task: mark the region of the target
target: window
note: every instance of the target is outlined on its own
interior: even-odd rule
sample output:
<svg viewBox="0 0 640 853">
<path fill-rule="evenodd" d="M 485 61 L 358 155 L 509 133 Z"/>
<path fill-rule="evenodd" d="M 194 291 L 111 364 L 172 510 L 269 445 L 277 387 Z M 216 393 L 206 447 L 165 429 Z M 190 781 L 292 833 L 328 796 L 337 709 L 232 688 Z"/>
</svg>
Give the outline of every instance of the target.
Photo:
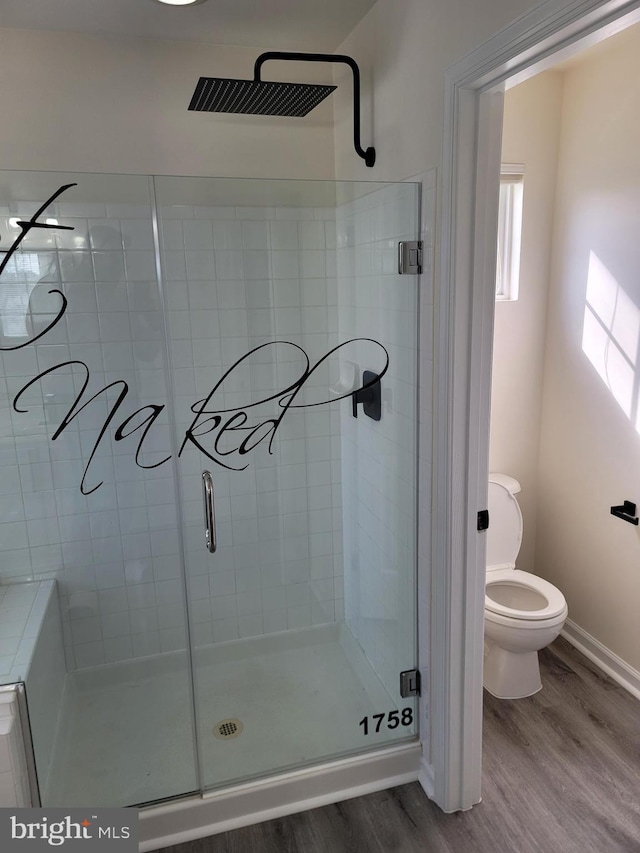
<svg viewBox="0 0 640 853">
<path fill-rule="evenodd" d="M 497 259 L 496 280 L 496 299 L 502 301 L 515 301 L 518 297 L 523 200 L 524 165 L 516 164 L 502 164 L 501 170 L 499 204 Z"/>
<path fill-rule="evenodd" d="M 32 291 L 43 274 L 40 264 L 40 257 L 37 252 L 25 251 L 16 251 L 3 272 L 3 282 L 0 291 L 0 340 L 3 336 L 9 338 L 21 338 L 28 337 L 30 333 L 27 324 L 27 317 L 29 310 L 29 300 Z"/>
</svg>

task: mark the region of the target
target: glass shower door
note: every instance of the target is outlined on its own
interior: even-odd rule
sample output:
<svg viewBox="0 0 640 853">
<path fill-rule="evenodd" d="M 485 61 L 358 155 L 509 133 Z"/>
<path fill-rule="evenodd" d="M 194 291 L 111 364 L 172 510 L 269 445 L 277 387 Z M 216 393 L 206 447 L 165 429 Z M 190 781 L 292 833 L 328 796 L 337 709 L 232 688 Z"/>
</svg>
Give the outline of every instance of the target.
<svg viewBox="0 0 640 853">
<path fill-rule="evenodd" d="M 195 685 L 198 738 L 203 788 L 211 788 L 415 737 L 417 729 L 415 699 L 399 695 L 400 672 L 416 667 L 417 278 L 397 276 L 397 241 L 418 237 L 418 185 L 243 180 L 159 177 L 155 179 L 169 347 Z M 207 546 L 203 508 L 212 482 L 216 551 Z"/>
<path fill-rule="evenodd" d="M 148 803 L 414 738 L 417 730 L 415 699 L 400 694 L 400 672 L 416 667 L 417 278 L 397 275 L 397 241 L 418 237 L 418 186 L 411 184 L 301 182 L 13 172 L 0 176 L 0 683 L 25 682 L 42 802 L 48 806 L 116 806 Z M 212 552 L 205 538 L 203 472 L 211 472 L 216 545 Z"/>
<path fill-rule="evenodd" d="M 4 172 L 0 174 L 0 504 L 0 682 L 25 681 L 41 798 L 44 806 L 115 806 L 137 804 L 197 790 L 190 664 L 185 615 L 184 574 L 167 406 L 164 324 L 157 280 L 149 178 L 133 176 Z"/>
</svg>

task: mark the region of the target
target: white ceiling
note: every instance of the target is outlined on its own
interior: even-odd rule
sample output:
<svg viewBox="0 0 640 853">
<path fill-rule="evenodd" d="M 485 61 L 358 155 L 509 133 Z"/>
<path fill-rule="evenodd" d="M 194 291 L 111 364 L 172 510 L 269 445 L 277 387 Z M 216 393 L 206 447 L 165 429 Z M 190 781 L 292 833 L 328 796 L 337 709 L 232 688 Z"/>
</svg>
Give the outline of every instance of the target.
<svg viewBox="0 0 640 853">
<path fill-rule="evenodd" d="M 0 27 L 81 32 L 99 34 L 112 34 L 216 43 L 258 46 L 271 49 L 327 52 L 334 51 L 362 17 L 374 4 L 376 0 L 213 0 L 191 7 L 170 7 L 151 0 L 0 0 Z"/>
</svg>

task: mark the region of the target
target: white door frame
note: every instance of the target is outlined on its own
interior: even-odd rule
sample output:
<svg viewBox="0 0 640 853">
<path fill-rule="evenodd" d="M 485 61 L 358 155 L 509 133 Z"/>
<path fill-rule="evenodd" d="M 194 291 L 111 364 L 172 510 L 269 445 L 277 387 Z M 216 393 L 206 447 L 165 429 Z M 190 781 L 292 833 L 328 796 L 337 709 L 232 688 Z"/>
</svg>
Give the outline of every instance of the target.
<svg viewBox="0 0 640 853">
<path fill-rule="evenodd" d="M 486 509 L 498 195 L 504 88 L 522 81 L 640 20 L 640 0 L 548 0 L 451 67 L 446 74 L 439 285 L 436 289 L 435 379 L 432 590 L 431 625 L 432 671 L 430 675 L 431 767 L 424 769 L 421 780 L 439 806 L 446 812 L 468 809 L 480 800 L 482 749 L 482 688 L 485 558 L 485 536 L 476 530 L 477 510 Z"/>
</svg>

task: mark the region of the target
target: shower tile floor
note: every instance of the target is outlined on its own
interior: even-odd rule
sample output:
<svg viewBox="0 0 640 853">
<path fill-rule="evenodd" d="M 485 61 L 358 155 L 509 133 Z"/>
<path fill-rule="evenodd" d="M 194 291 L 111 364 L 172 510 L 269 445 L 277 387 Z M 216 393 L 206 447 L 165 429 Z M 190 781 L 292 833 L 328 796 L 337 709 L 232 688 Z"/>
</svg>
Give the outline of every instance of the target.
<svg viewBox="0 0 640 853">
<path fill-rule="evenodd" d="M 401 727 L 365 736 L 360 721 L 364 716 L 398 709 L 345 625 L 328 625 L 195 649 L 194 660 L 204 786 L 211 788 L 369 748 L 410 737 L 414 729 Z M 78 671 L 68 676 L 67 692 L 50 781 L 44 800 L 46 805 L 110 806 L 137 804 L 197 790 L 186 653 L 179 653 Z M 222 741 L 213 735 L 215 723 L 228 718 L 240 720 L 244 728 L 239 736 Z"/>
</svg>

